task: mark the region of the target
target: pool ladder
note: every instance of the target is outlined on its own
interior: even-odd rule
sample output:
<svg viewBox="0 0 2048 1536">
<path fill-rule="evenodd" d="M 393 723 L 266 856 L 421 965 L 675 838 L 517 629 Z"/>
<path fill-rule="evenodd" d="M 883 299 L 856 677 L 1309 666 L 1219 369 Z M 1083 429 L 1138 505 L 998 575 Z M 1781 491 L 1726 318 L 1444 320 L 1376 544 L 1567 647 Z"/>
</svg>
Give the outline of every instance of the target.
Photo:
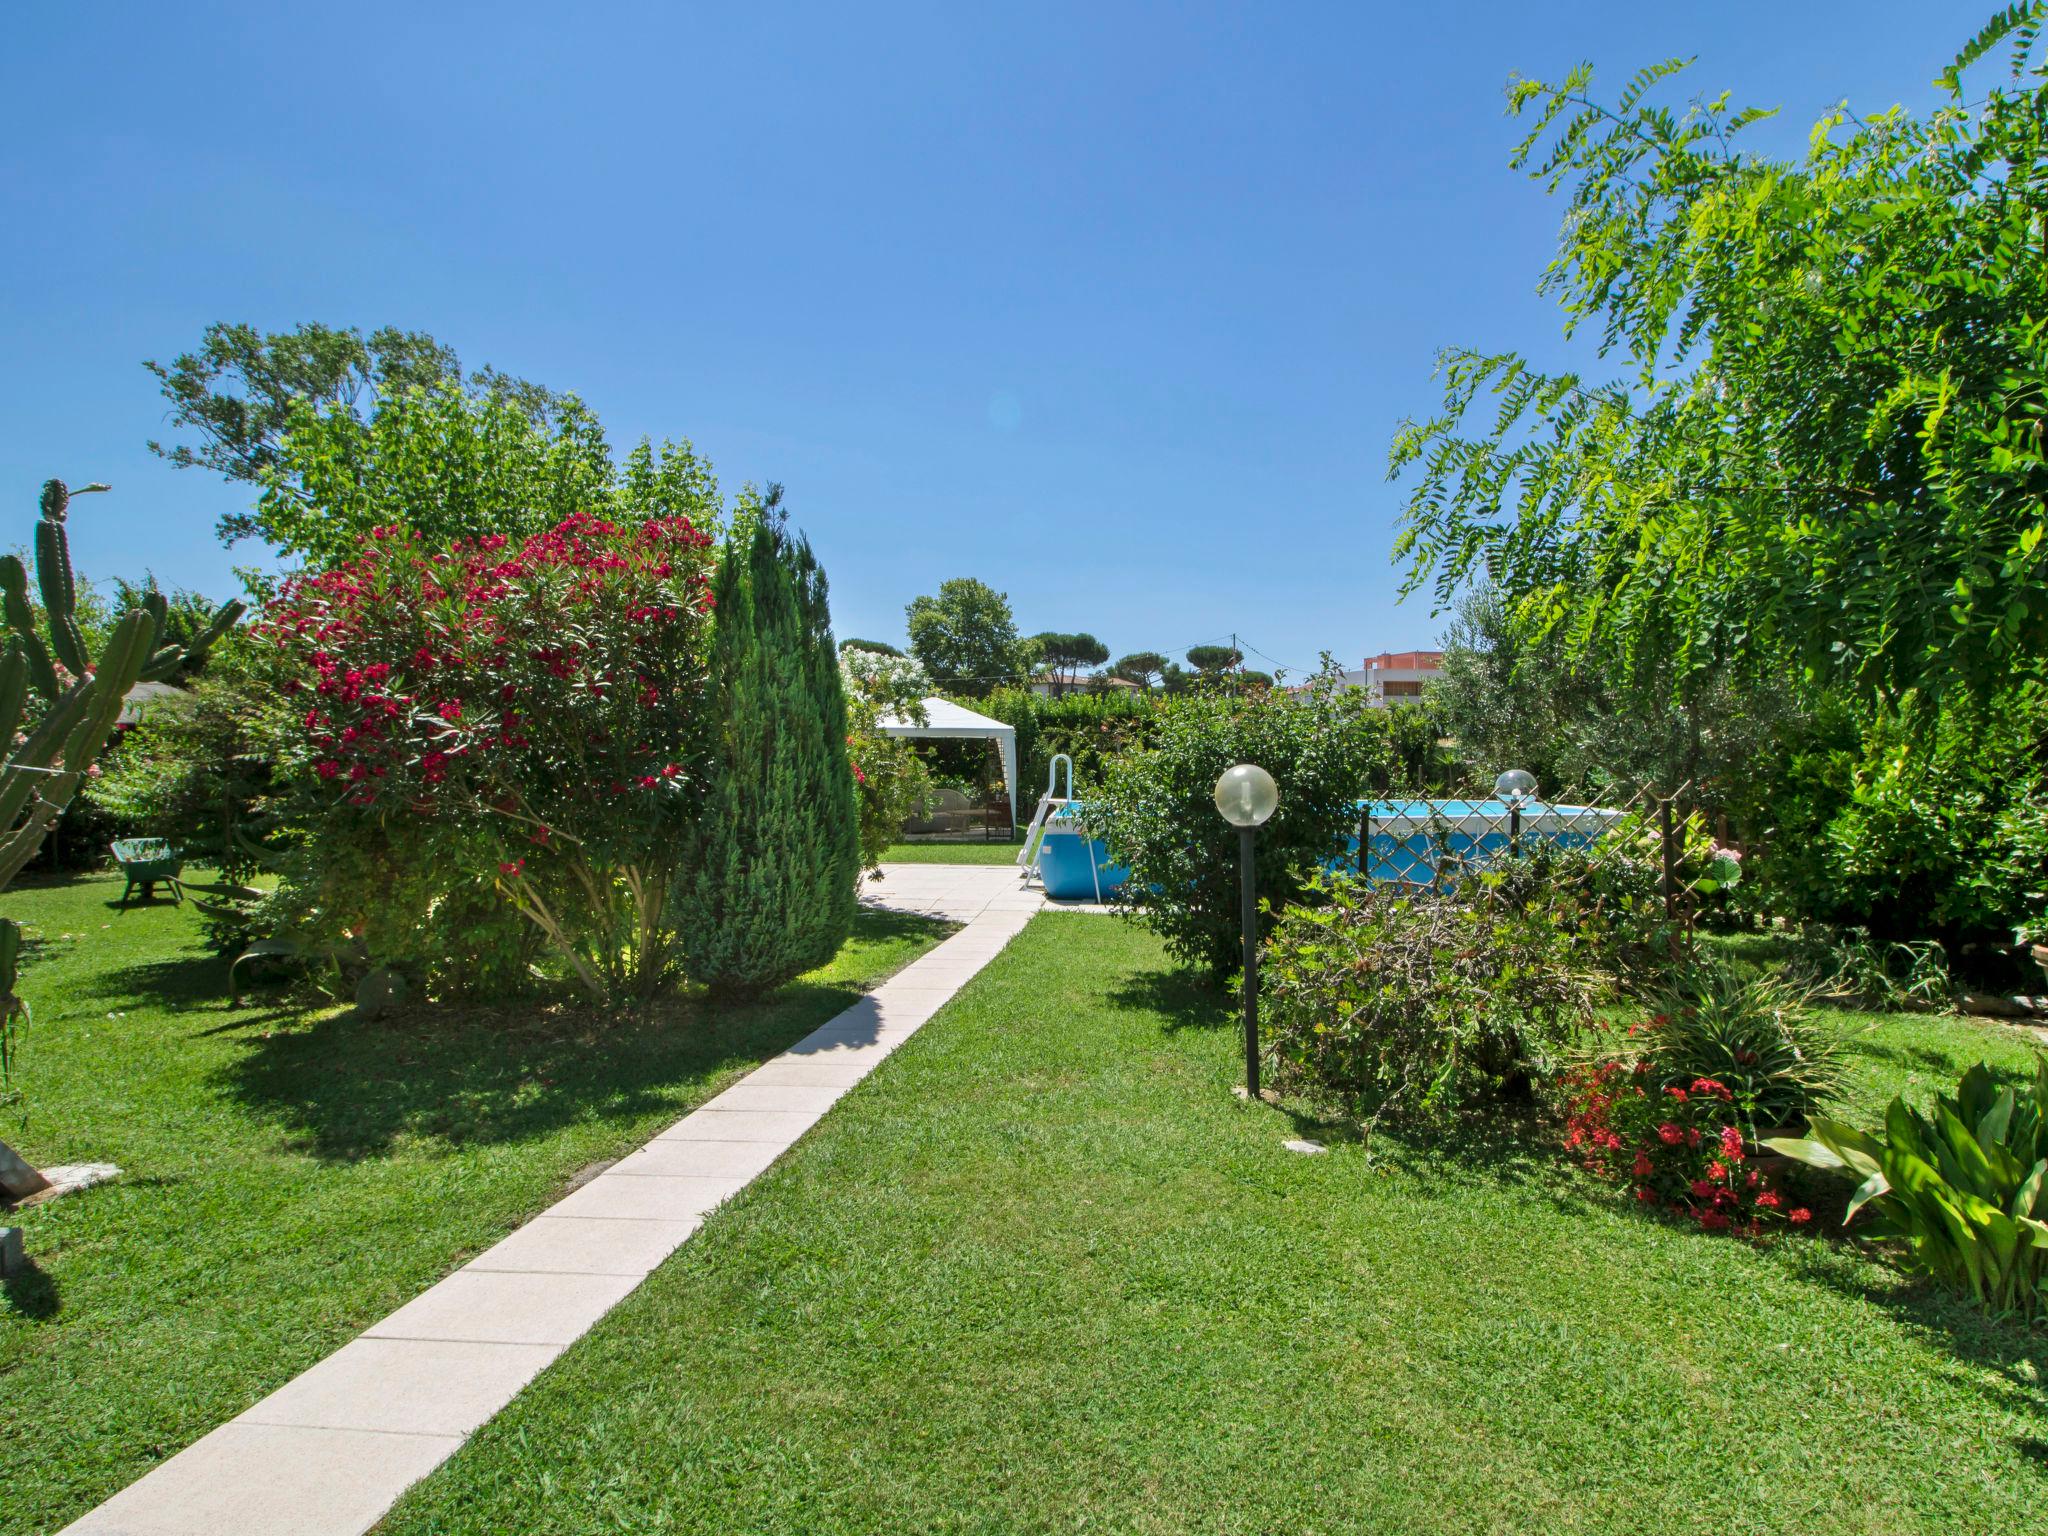
<svg viewBox="0 0 2048 1536">
<path fill-rule="evenodd" d="M 1035 878 L 1042 888 L 1043 878 L 1039 866 L 1039 856 L 1045 824 L 1057 810 L 1073 803 L 1073 767 L 1070 755 L 1058 752 L 1050 760 L 1047 787 L 1040 799 L 1023 844 L 1016 857 L 1016 862 L 1022 869 L 1021 880 L 1028 886 Z M 1062 797 L 1055 794 L 1061 763 L 1066 765 L 1066 794 Z"/>
</svg>

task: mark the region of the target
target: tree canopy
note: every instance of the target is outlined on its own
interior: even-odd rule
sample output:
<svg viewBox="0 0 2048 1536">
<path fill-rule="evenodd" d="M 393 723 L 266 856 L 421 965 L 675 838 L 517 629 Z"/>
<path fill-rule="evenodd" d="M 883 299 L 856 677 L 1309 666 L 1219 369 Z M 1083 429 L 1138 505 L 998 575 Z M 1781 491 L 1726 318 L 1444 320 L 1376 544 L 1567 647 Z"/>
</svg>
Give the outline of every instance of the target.
<svg viewBox="0 0 2048 1536">
<path fill-rule="evenodd" d="M 971 695 L 981 695 L 999 683 L 1016 679 L 1022 669 L 1021 645 L 1007 597 L 974 578 L 964 577 L 943 581 L 937 596 L 919 595 L 906 608 L 911 652 L 940 687 Z"/>
<path fill-rule="evenodd" d="M 412 391 L 463 391 L 499 402 L 541 428 L 556 428 L 564 416 L 587 415 L 579 404 L 531 382 L 485 368 L 465 379 L 456 353 L 427 334 L 383 326 L 365 337 L 360 330 L 306 322 L 289 331 L 265 333 L 250 325 L 218 322 L 207 326 L 196 349 L 166 363 L 150 360 L 143 365 L 157 378 L 174 426 L 196 431 L 197 443 L 148 442 L 149 449 L 179 466 L 207 468 L 233 480 L 264 486 L 293 484 L 284 445 L 295 414 L 306 408 L 326 416 L 346 415 L 365 425 L 385 400 Z M 225 544 L 263 532 L 260 515 L 236 511 L 222 517 L 217 529 Z"/>
<path fill-rule="evenodd" d="M 1059 697 L 1080 670 L 1101 665 L 1109 659 L 1109 649 L 1093 635 L 1085 632 L 1067 633 L 1046 631 L 1035 635 L 1027 642 L 1033 649 L 1039 666 L 1048 674 L 1052 695 Z"/>
<path fill-rule="evenodd" d="M 1167 657 L 1160 653 L 1147 651 L 1128 654 L 1118 659 L 1111 668 L 1112 675 L 1147 689 L 1160 682 L 1170 664 Z"/>
<path fill-rule="evenodd" d="M 1560 636 L 1572 662 L 1632 685 L 1687 694 L 1725 668 L 1768 679 L 1789 666 L 1883 704 L 1914 690 L 1998 688 L 2015 668 L 2034 670 L 2048 643 L 2048 447 L 2048 259 L 2048 82 L 2036 58 L 2042 3 L 2004 10 L 1939 78 L 1948 98 L 1932 115 L 1829 113 L 1797 160 L 1753 153 L 1744 132 L 1770 113 L 1711 97 L 1678 109 L 1657 100 L 1683 67 L 1675 61 L 1641 70 L 1610 105 L 1595 101 L 1586 65 L 1554 83 L 1516 82 L 1509 107 L 1535 119 L 1512 162 L 1568 201 L 1560 250 L 1543 280 L 1572 332 L 1595 335 L 1606 378 L 1542 372 L 1514 353 L 1445 352 L 1441 412 L 1403 427 L 1391 450 L 1394 473 L 1415 472 L 1395 556 L 1446 605 L 1471 581 L 1491 579 L 1530 634 Z M 1973 99 L 1963 77 L 2001 41 L 2012 44 L 2009 76 Z"/>
<path fill-rule="evenodd" d="M 1208 673 L 1224 671 L 1242 664 L 1243 656 L 1241 651 L 1232 647 L 1220 645 L 1198 645 L 1190 648 L 1185 654 L 1189 663 L 1198 673 Z"/>
</svg>

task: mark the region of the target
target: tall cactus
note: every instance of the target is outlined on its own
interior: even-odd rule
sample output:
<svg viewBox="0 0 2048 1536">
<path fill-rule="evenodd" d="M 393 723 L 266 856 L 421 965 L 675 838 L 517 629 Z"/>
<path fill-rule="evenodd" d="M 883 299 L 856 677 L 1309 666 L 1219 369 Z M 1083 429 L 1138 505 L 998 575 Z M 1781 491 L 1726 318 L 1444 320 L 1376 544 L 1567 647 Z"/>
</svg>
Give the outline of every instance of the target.
<svg viewBox="0 0 2048 1536">
<path fill-rule="evenodd" d="M 0 658 L 0 773 L 0 890 L 4 890 L 40 847 L 104 748 L 118 720 L 125 696 L 140 679 L 166 677 L 200 656 L 232 628 L 245 606 L 232 601 L 217 611 L 205 632 L 190 646 L 158 645 L 165 610 L 160 595 L 120 616 L 95 663 L 76 619 L 76 587 L 65 524 L 71 494 L 62 481 L 51 479 L 42 488 L 34 548 L 43 622 L 39 629 L 23 562 L 12 554 L 0 558 L 0 608 L 10 634 Z M 5 1070 L 11 1033 L 27 1015 L 16 990 L 20 929 L 13 919 L 0 918 L 0 1070 Z M 45 1186 L 46 1181 L 0 1141 L 0 1192 L 18 1198 Z M 29 707 L 31 690 L 39 696 L 32 724 Z M 84 491 L 107 490 L 97 483 Z"/>
</svg>

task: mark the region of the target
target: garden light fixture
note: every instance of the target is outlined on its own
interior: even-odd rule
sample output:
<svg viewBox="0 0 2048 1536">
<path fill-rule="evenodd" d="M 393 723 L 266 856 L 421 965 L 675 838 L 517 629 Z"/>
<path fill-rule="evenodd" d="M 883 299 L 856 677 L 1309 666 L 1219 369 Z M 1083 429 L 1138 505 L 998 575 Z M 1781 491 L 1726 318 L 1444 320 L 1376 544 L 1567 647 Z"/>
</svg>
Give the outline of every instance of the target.
<svg viewBox="0 0 2048 1536">
<path fill-rule="evenodd" d="M 1510 805 L 1516 807 L 1534 797 L 1537 792 L 1538 784 L 1534 776 L 1525 769 L 1511 768 L 1501 773 L 1495 780 L 1494 791 L 1495 796 Z"/>
<path fill-rule="evenodd" d="M 1256 765 L 1239 763 L 1226 771 L 1217 781 L 1213 798 L 1224 819 L 1239 830 L 1241 877 L 1241 914 L 1243 949 L 1243 1019 L 1247 1099 L 1260 1097 L 1257 1013 L 1257 903 L 1255 865 L 1255 840 L 1258 828 L 1271 817 L 1278 805 L 1278 787 L 1270 774 Z"/>
<path fill-rule="evenodd" d="M 1509 848 L 1511 857 L 1518 857 L 1520 849 L 1521 820 L 1523 805 L 1535 796 L 1539 785 L 1534 776 L 1525 769 L 1511 768 L 1501 773 L 1495 781 L 1494 795 L 1507 804 L 1509 815 Z"/>
</svg>

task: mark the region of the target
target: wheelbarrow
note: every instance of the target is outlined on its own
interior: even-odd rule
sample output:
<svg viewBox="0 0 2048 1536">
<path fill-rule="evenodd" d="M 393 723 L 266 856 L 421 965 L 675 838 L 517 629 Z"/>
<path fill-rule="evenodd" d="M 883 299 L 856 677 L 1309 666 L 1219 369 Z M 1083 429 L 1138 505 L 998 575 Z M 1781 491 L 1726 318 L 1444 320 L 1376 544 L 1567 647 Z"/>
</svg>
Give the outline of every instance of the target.
<svg viewBox="0 0 2048 1536">
<path fill-rule="evenodd" d="M 111 843 L 111 851 L 126 880 L 119 906 L 124 909 L 135 890 L 140 887 L 144 901 L 151 899 L 157 882 L 167 883 L 175 902 L 182 903 L 183 893 L 180 878 L 182 871 L 182 855 L 163 839 L 146 838 L 118 840 Z"/>
</svg>

